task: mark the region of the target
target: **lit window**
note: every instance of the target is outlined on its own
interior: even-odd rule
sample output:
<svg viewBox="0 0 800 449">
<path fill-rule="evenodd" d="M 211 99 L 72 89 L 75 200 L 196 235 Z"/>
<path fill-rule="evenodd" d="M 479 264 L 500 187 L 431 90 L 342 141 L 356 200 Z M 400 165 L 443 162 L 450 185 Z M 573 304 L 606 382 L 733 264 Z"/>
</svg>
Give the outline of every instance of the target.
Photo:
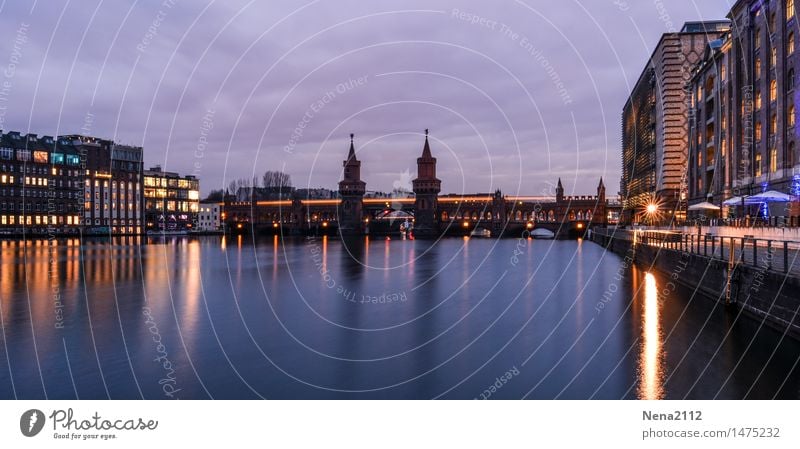
<svg viewBox="0 0 800 449">
<path fill-rule="evenodd" d="M 777 84 L 776 80 L 772 80 L 770 84 L 770 102 L 776 101 L 777 97 Z"/>
<path fill-rule="evenodd" d="M 762 105 L 762 96 L 760 91 L 757 91 L 755 97 L 755 109 L 761 109 Z"/>
<path fill-rule="evenodd" d="M 773 136 L 777 133 L 777 118 L 775 114 L 773 114 L 770 119 L 770 135 Z"/>
<path fill-rule="evenodd" d="M 795 42 L 794 33 L 790 32 L 787 38 L 787 54 L 791 55 L 792 54 L 794 53 L 795 49 Z"/>
<path fill-rule="evenodd" d="M 777 64 L 777 51 L 776 47 L 773 46 L 771 50 L 770 61 L 770 66 L 771 68 L 775 68 Z"/>
<path fill-rule="evenodd" d="M 759 58 L 757 58 L 755 62 L 755 78 L 758 79 L 760 78 L 761 74 L 761 59 Z"/>
<path fill-rule="evenodd" d="M 759 121 L 755 123 L 755 136 L 754 136 L 756 141 L 760 141 L 762 136 L 762 125 L 760 121 Z"/>
<path fill-rule="evenodd" d="M 761 154 L 756 154 L 755 157 L 755 176 L 759 178 L 762 174 L 762 169 L 761 165 L 762 159 Z"/>
<path fill-rule="evenodd" d="M 770 172 L 774 174 L 777 170 L 777 149 L 773 147 L 770 151 Z"/>
<path fill-rule="evenodd" d="M 787 20 L 788 20 L 794 17 L 795 13 L 794 2 L 794 0 L 787 0 L 786 7 L 786 14 Z"/>
<path fill-rule="evenodd" d="M 787 121 L 789 127 L 794 127 L 796 122 L 795 109 L 795 105 L 793 104 L 789 106 L 788 113 Z"/>
</svg>

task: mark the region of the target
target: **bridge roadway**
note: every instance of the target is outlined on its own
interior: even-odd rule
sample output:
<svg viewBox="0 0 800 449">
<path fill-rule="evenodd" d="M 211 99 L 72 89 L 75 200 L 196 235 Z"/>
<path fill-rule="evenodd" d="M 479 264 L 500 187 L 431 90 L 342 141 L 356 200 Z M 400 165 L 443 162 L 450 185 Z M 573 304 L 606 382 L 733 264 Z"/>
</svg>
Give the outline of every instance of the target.
<svg viewBox="0 0 800 449">
<path fill-rule="evenodd" d="M 477 230 L 486 229 L 494 236 L 502 235 L 519 236 L 526 230 L 542 228 L 552 231 L 559 237 L 578 237 L 591 227 L 603 227 L 607 224 L 606 199 L 596 196 L 563 196 L 557 197 L 503 196 L 498 192 L 493 194 L 459 195 L 440 195 L 437 200 L 437 220 L 441 234 L 465 235 Z M 222 219 L 231 233 L 249 233 L 336 234 L 338 227 L 340 199 L 318 199 L 296 200 L 243 202 L 227 201 L 223 203 Z M 400 232 L 400 225 L 407 220 L 413 222 L 415 198 L 364 198 L 362 216 L 365 234 L 392 234 Z"/>
</svg>

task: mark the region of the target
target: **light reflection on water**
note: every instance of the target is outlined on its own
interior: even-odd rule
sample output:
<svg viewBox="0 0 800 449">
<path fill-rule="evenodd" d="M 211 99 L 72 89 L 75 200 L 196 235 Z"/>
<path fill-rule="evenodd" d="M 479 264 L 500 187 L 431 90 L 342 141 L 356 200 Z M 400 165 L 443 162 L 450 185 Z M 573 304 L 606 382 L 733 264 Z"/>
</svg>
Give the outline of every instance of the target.
<svg viewBox="0 0 800 449">
<path fill-rule="evenodd" d="M 648 272 L 645 276 L 643 316 L 642 335 L 643 343 L 640 358 L 640 366 L 641 378 L 639 382 L 639 398 L 648 400 L 663 399 L 663 354 L 660 309 L 656 279 L 652 273 Z"/>
</svg>

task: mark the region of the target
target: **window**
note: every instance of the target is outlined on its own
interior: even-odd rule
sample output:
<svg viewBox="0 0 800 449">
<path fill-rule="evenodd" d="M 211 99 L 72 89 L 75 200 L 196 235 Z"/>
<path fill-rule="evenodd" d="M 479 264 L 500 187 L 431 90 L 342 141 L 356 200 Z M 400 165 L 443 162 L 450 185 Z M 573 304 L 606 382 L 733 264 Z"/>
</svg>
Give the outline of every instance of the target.
<svg viewBox="0 0 800 449">
<path fill-rule="evenodd" d="M 788 109 L 788 112 L 787 123 L 789 127 L 794 127 L 796 122 L 795 108 L 795 104 L 791 104 Z"/>
<path fill-rule="evenodd" d="M 776 32 L 776 13 L 772 12 L 770 15 L 768 32 L 771 34 Z"/>
<path fill-rule="evenodd" d="M 48 158 L 48 153 L 44 151 L 35 151 L 34 150 L 33 155 L 34 162 L 39 163 L 48 163 L 49 157 Z"/>
<path fill-rule="evenodd" d="M 17 160 L 20 161 L 30 161 L 31 159 L 31 151 L 27 150 L 18 150 L 17 153 Z"/>
<path fill-rule="evenodd" d="M 794 0 L 787 0 L 786 5 L 786 16 L 787 20 L 791 19 L 794 17 L 795 13 L 794 4 Z"/>
<path fill-rule="evenodd" d="M 760 90 L 756 92 L 755 99 L 755 109 L 761 109 L 762 105 L 762 96 Z"/>
<path fill-rule="evenodd" d="M 770 84 L 770 102 L 772 102 L 776 101 L 777 97 L 777 84 L 776 80 L 773 79 Z"/>
<path fill-rule="evenodd" d="M 795 143 L 791 142 L 788 147 L 788 154 L 787 154 L 789 165 L 790 167 L 794 166 L 797 160 L 796 158 L 795 151 Z"/>
<path fill-rule="evenodd" d="M 770 119 L 770 135 L 774 137 L 777 131 L 777 118 L 775 114 L 773 114 Z"/>
<path fill-rule="evenodd" d="M 723 61 L 723 63 L 721 66 L 720 78 L 723 83 L 726 79 L 727 72 L 726 67 L 726 66 Z"/>
<path fill-rule="evenodd" d="M 795 49 L 795 41 L 794 34 L 795 33 L 791 32 L 788 34 L 787 41 L 787 54 L 790 55 L 794 53 Z"/>
<path fill-rule="evenodd" d="M 761 154 L 756 154 L 755 157 L 755 167 L 754 165 L 755 172 L 755 176 L 759 178 L 762 174 L 762 169 L 761 165 L 762 159 Z"/>
<path fill-rule="evenodd" d="M 777 63 L 777 48 L 773 46 L 771 50 L 770 57 L 770 68 L 774 69 L 776 67 Z"/>
<path fill-rule="evenodd" d="M 7 160 L 12 160 L 14 156 L 14 150 L 10 148 L 0 148 L 0 159 Z"/>
<path fill-rule="evenodd" d="M 756 29 L 755 31 L 754 42 L 754 48 L 758 49 L 761 45 L 761 34 L 760 29 Z"/>
<path fill-rule="evenodd" d="M 761 75 L 762 68 L 761 59 L 759 58 L 757 58 L 755 62 L 755 79 L 759 79 Z"/>
<path fill-rule="evenodd" d="M 773 147 L 770 151 L 770 172 L 773 173 L 777 172 L 777 149 Z"/>
<path fill-rule="evenodd" d="M 755 139 L 756 141 L 760 141 L 762 136 L 762 125 L 760 121 L 757 121 L 755 125 Z"/>
<path fill-rule="evenodd" d="M 789 70 L 787 74 L 787 90 L 791 92 L 794 88 L 795 78 L 795 72 L 793 68 Z"/>
<path fill-rule="evenodd" d="M 68 165 L 71 165 L 75 166 L 80 164 L 80 159 L 78 155 L 66 155 L 66 161 Z"/>
</svg>

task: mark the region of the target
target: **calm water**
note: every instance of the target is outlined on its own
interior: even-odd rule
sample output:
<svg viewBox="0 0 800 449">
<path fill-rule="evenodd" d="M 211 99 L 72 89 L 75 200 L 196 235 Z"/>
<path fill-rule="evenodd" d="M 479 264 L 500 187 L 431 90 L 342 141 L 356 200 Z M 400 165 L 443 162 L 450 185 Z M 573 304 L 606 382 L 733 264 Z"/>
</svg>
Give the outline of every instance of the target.
<svg viewBox="0 0 800 449">
<path fill-rule="evenodd" d="M 621 258 L 590 242 L 474 239 L 447 239 L 437 242 L 367 239 L 346 243 L 333 239 L 279 241 L 212 237 L 153 241 L 141 246 L 134 240 L 83 242 L 0 242 L 0 299 L 1 303 L 0 398 L 52 399 L 127 398 L 523 398 L 800 398 L 800 345 L 780 335 L 684 289 L 671 290 L 665 276 L 623 266 Z"/>
</svg>

